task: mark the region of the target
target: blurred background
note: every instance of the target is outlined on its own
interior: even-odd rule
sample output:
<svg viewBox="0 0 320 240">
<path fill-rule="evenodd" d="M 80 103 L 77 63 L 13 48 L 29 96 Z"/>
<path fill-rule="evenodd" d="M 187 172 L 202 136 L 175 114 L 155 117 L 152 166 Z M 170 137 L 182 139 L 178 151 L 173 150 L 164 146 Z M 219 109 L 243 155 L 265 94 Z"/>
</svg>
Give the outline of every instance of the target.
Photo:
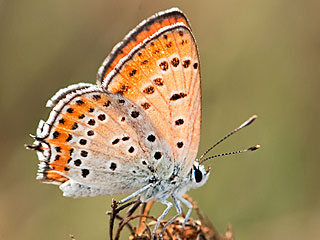
<svg viewBox="0 0 320 240">
<path fill-rule="evenodd" d="M 319 1 L 305 0 L 280 0 L 180 1 L 106 0 L 86 1 L 80 0 L 30 1 L 14 0 L 8 1 L 0 0 L 0 94 L 1 120 L 0 149 L 1 153 L 0 186 L 0 239 L 70 239 L 69 234 L 74 234 L 77 240 L 86 239 L 107 239 L 108 216 L 104 213 L 110 209 L 111 197 L 101 197 L 81 199 L 64 198 L 57 186 L 42 184 L 35 180 L 38 161 L 35 153 L 24 149 L 23 143 L 33 143 L 28 133 L 34 133 L 40 119 L 47 119 L 49 112 L 45 107 L 46 101 L 59 89 L 73 83 L 84 82 L 94 83 L 97 70 L 103 60 L 117 42 L 142 20 L 159 11 L 175 6 L 183 10 L 190 20 L 199 48 L 201 58 L 203 111 L 200 153 L 253 114 L 260 116 L 255 123 L 217 148 L 215 153 L 240 149 L 259 143 L 263 147 L 257 152 L 217 159 L 208 163 L 213 168 L 212 175 L 206 185 L 189 193 L 209 217 L 220 232 L 224 232 L 227 224 L 232 224 L 237 239 L 257 239 L 261 240 L 280 239 L 320 239 L 320 192 L 319 129 L 320 28 Z M 161 212 L 164 207 L 159 204 L 156 208 L 156 214 Z M 124 196 L 115 196 L 118 200 Z"/>
</svg>

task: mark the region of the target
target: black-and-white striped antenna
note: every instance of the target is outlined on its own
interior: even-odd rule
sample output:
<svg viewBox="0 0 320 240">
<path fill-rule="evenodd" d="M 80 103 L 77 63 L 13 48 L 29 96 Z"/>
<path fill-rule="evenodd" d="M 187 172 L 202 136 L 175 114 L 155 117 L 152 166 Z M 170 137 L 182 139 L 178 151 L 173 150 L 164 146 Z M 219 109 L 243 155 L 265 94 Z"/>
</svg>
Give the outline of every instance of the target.
<svg viewBox="0 0 320 240">
<path fill-rule="evenodd" d="M 217 142 L 202 154 L 199 159 L 199 164 L 201 164 L 206 161 L 213 158 L 230 155 L 256 150 L 260 148 L 260 145 L 256 145 L 252 147 L 246 149 L 235 151 L 232 152 L 219 154 L 205 158 L 204 157 L 213 149 L 222 142 L 231 136 L 235 133 L 247 126 L 251 124 L 257 117 L 256 115 L 252 115 L 248 120 L 243 123 L 237 128 L 232 131 Z"/>
</svg>

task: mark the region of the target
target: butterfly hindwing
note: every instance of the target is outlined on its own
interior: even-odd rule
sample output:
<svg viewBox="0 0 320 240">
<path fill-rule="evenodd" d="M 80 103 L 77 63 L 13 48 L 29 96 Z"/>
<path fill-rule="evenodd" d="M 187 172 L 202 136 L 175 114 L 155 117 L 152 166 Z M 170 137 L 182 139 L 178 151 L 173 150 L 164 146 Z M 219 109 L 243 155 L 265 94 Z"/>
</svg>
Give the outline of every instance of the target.
<svg viewBox="0 0 320 240">
<path fill-rule="evenodd" d="M 131 192 L 144 186 L 149 176 L 156 171 L 164 175 L 169 175 L 174 167 L 170 165 L 170 148 L 148 117 L 141 108 L 129 100 L 118 94 L 107 93 L 99 87 L 94 86 L 75 90 L 61 96 L 51 113 L 48 121 L 41 124 L 36 139 L 36 144 L 40 150 L 41 160 L 38 179 L 47 182 L 53 182 L 59 184 L 64 183 L 62 188 L 72 192 L 65 195 L 80 196 Z M 86 193 L 79 191 L 79 186 L 87 186 L 82 188 Z M 128 182 L 134 183 L 128 186 Z"/>
</svg>

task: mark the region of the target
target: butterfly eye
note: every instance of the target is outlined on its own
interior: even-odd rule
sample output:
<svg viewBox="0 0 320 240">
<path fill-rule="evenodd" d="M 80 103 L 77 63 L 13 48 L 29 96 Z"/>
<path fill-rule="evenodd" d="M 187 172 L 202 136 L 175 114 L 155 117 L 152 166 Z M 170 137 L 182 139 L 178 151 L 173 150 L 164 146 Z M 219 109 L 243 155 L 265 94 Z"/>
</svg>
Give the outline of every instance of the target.
<svg viewBox="0 0 320 240">
<path fill-rule="evenodd" d="M 202 181 L 203 175 L 201 171 L 200 172 L 199 168 L 194 168 L 194 175 L 196 183 L 198 183 Z"/>
</svg>

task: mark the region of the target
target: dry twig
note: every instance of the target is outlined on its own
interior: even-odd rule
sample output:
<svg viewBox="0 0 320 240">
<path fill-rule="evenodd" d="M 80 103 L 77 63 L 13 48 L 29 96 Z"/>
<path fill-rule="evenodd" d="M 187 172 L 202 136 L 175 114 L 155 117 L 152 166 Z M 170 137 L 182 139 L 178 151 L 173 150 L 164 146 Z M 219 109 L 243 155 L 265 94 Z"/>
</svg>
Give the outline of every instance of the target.
<svg viewBox="0 0 320 240">
<path fill-rule="evenodd" d="M 145 203 L 141 203 L 139 200 L 130 202 L 118 207 L 117 202 L 113 199 L 112 207 L 112 211 L 107 213 L 110 217 L 109 228 L 109 236 L 110 240 L 116 240 L 120 239 L 120 234 L 126 226 L 130 232 L 129 240 L 151 240 L 152 238 L 152 230 L 157 221 L 156 218 L 149 215 L 153 202 Z M 209 219 L 202 214 L 197 205 L 188 195 L 183 196 L 190 202 L 191 202 L 198 219 L 190 218 L 187 222 L 184 231 L 183 228 L 184 215 L 176 219 L 172 224 L 168 226 L 163 234 L 161 234 L 163 227 L 167 220 L 162 221 L 160 226 L 152 240 L 175 240 L 181 239 L 209 240 L 234 240 L 233 232 L 230 224 L 227 227 L 227 232 L 224 234 L 219 234 Z M 120 217 L 119 212 L 130 206 L 131 206 L 124 217 Z M 116 229 L 116 233 L 115 238 L 113 238 L 114 224 L 116 219 L 118 219 L 119 223 Z M 137 227 L 133 227 L 132 221 L 139 218 Z M 140 214 L 134 214 L 139 207 L 141 206 Z"/>
</svg>

